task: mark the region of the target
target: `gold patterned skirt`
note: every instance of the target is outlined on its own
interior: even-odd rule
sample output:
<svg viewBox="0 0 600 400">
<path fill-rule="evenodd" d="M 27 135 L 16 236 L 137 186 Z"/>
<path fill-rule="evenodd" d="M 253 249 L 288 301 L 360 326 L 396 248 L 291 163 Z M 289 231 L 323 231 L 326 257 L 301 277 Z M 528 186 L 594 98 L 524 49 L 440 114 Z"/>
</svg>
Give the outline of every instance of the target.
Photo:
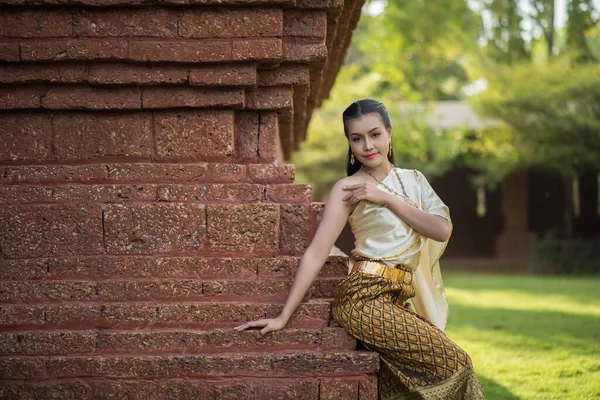
<svg viewBox="0 0 600 400">
<path fill-rule="evenodd" d="M 404 270 L 402 265 L 392 268 L 371 262 L 357 262 L 352 272 L 340 285 L 333 302 L 333 317 L 347 332 L 363 343 L 365 347 L 379 353 L 381 362 L 378 377 L 379 400 L 414 399 L 485 399 L 480 384 L 473 370 L 471 360 L 467 353 L 450 340 L 442 331 L 407 307 L 407 300 L 416 295 L 411 284 L 412 275 L 408 269 Z"/>
</svg>

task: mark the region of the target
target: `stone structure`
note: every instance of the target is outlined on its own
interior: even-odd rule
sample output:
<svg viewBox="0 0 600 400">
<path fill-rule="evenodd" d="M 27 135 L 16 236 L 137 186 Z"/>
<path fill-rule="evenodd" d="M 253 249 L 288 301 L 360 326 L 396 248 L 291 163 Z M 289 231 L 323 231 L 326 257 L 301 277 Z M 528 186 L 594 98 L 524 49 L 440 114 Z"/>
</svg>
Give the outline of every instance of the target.
<svg viewBox="0 0 600 400">
<path fill-rule="evenodd" d="M 328 93 L 341 64 L 360 13 L 363 0 L 0 0 L 0 202 L 0 398 L 113 398 L 376 399 L 377 354 L 356 350 L 356 342 L 330 321 L 330 299 L 337 283 L 346 273 L 346 256 L 333 253 L 287 329 L 258 340 L 254 331 L 235 332 L 231 328 L 247 320 L 278 315 L 300 258 L 314 232 L 323 205 L 311 203 L 310 187 L 294 183 L 294 167 L 282 162 L 304 138 L 310 115 Z"/>
</svg>

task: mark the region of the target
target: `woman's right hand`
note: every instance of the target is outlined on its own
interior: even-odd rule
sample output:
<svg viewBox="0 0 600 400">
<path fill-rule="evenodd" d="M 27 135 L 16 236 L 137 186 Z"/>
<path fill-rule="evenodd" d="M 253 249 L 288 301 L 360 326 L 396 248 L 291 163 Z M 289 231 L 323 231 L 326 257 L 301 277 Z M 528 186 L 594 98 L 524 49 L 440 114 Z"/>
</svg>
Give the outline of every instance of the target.
<svg viewBox="0 0 600 400">
<path fill-rule="evenodd" d="M 236 331 L 240 331 L 245 330 L 251 328 L 262 328 L 259 334 L 262 338 L 266 333 L 282 329 L 287 324 L 287 320 L 279 316 L 280 317 L 269 319 L 263 319 L 251 321 L 241 325 L 237 326 L 234 328 Z"/>
</svg>

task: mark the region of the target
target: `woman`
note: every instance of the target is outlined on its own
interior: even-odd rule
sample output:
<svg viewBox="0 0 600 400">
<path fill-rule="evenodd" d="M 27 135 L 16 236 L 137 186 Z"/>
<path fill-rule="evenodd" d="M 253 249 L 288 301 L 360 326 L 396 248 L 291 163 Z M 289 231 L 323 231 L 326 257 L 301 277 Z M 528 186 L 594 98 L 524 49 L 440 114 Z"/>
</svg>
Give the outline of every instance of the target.
<svg viewBox="0 0 600 400">
<path fill-rule="evenodd" d="M 342 281 L 333 302 L 333 317 L 344 329 L 370 349 L 379 353 L 381 361 L 378 382 L 380 399 L 484 399 L 483 394 L 468 355 L 442 333 L 446 323 L 447 307 L 438 261 L 450 237 L 452 226 L 448 209 L 419 171 L 394 168 L 391 142 L 392 126 L 385 105 L 370 99 L 363 99 L 352 104 L 343 113 L 344 130 L 349 143 L 348 176 L 337 182 L 331 190 L 319 228 L 301 260 L 297 274 L 281 313 L 277 318 L 252 321 L 236 327 L 238 331 L 250 328 L 261 328 L 261 335 L 284 327 L 320 271 L 335 241 L 348 219 L 356 239 L 352 254 L 356 261 L 348 277 Z"/>
</svg>

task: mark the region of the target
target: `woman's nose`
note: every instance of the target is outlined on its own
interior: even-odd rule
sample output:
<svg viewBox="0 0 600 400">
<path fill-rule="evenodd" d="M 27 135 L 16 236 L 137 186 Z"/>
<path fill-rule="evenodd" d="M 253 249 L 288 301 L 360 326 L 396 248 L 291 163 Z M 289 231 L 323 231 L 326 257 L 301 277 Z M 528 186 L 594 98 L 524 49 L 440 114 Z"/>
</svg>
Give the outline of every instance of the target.
<svg viewBox="0 0 600 400">
<path fill-rule="evenodd" d="M 369 150 L 373 148 L 372 143 L 373 142 L 369 139 L 365 139 L 364 144 L 364 146 L 365 150 Z"/>
</svg>

